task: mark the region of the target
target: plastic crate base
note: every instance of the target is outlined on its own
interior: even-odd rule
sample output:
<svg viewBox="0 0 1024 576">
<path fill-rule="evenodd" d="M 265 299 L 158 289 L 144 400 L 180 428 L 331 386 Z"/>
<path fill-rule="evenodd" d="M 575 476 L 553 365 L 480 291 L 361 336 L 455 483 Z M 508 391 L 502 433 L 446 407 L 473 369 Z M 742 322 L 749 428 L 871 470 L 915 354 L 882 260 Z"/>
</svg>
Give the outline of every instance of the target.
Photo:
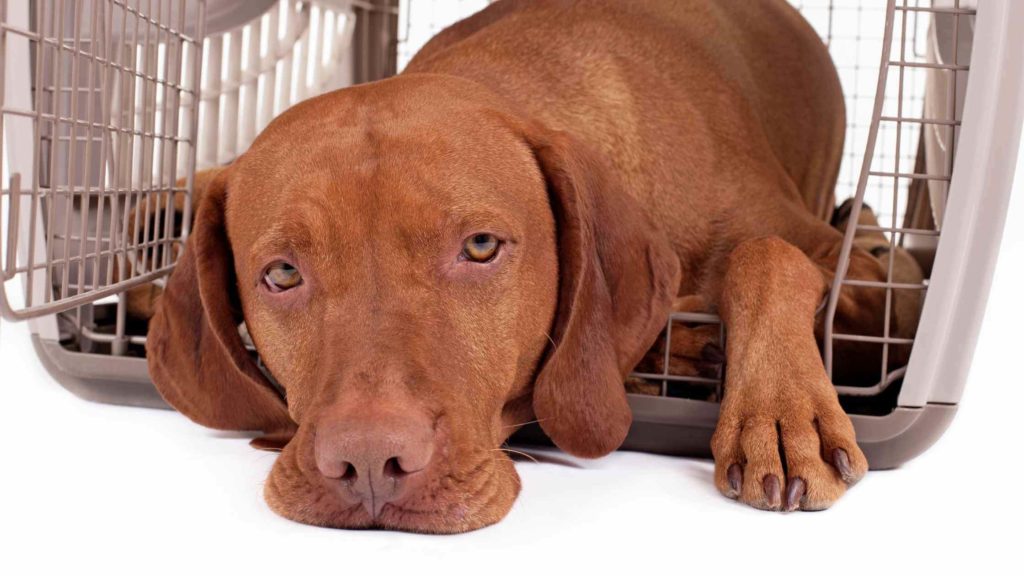
<svg viewBox="0 0 1024 576">
<path fill-rule="evenodd" d="M 150 381 L 145 359 L 78 353 L 64 349 L 59 343 L 32 336 L 33 344 L 47 371 L 66 389 L 83 399 L 100 403 L 165 409 L 169 408 Z M 710 440 L 717 422 L 719 404 L 688 399 L 635 395 L 629 395 L 634 417 L 633 425 L 621 449 L 667 455 L 710 458 Z M 921 454 L 939 438 L 953 419 L 958 406 L 950 404 L 927 404 L 922 407 L 899 407 L 883 416 L 851 415 L 859 443 L 873 470 L 891 469 Z M 538 425 L 532 424 L 517 432 L 510 441 L 515 444 L 552 445 Z"/>
</svg>

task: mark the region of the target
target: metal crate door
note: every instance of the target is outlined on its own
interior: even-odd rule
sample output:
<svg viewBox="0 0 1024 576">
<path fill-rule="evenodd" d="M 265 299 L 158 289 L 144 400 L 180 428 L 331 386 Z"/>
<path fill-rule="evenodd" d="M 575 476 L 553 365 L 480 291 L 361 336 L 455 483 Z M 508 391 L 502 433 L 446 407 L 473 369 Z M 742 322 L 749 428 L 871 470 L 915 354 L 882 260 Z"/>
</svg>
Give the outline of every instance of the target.
<svg viewBox="0 0 1024 576">
<path fill-rule="evenodd" d="M 191 180 L 194 170 L 205 0 L 80 0 L 16 2 L 3 1 L 0 14 L 0 62 L 4 67 L 0 89 L 0 127 L 3 134 L 3 188 L 0 194 L 0 311 L 5 319 L 20 320 L 63 311 L 162 277 L 172 270 L 188 231 Z"/>
</svg>

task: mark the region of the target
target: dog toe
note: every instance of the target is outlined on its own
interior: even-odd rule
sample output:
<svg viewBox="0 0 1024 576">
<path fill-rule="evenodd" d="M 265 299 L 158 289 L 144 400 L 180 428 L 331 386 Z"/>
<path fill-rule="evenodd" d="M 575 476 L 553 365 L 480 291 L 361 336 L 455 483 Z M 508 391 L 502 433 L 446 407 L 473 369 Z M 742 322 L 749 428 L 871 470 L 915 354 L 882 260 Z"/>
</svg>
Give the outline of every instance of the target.
<svg viewBox="0 0 1024 576">
<path fill-rule="evenodd" d="M 866 458 L 856 442 L 856 435 L 850 418 L 844 413 L 836 400 L 833 404 L 818 410 L 816 417 L 817 430 L 820 437 L 822 458 L 839 473 L 844 483 L 848 485 L 852 485 L 859 481 L 866 473 L 868 469 L 868 463 Z"/>
<path fill-rule="evenodd" d="M 766 510 L 779 510 L 782 506 L 782 491 L 783 465 L 779 454 L 776 430 L 773 422 L 765 420 L 750 420 L 734 425 L 719 425 L 712 440 L 712 449 L 716 463 L 715 480 L 719 491 L 728 498 L 735 499 L 753 507 Z"/>
<path fill-rule="evenodd" d="M 788 478 L 787 485 L 785 509 L 791 511 L 799 509 L 806 510 L 820 510 L 828 507 L 845 493 L 846 485 L 840 473 L 825 460 L 820 436 L 813 419 L 797 419 L 780 421 L 781 439 L 780 446 L 784 454 Z"/>
<path fill-rule="evenodd" d="M 716 486 L 725 496 L 759 509 L 789 511 L 826 509 L 841 497 L 867 471 L 867 461 L 857 445 L 852 424 L 837 403 L 822 410 L 801 412 L 799 417 L 789 414 L 776 418 L 753 417 L 732 419 L 727 416 L 716 431 L 711 444 L 716 463 Z"/>
<path fill-rule="evenodd" d="M 728 422 L 722 417 L 712 438 L 711 447 L 715 464 L 715 484 L 719 491 L 725 496 L 732 499 L 738 499 L 742 490 L 743 478 L 742 455 L 739 445 L 739 437 L 740 429 L 738 423 Z"/>
<path fill-rule="evenodd" d="M 745 423 L 739 439 L 745 460 L 744 473 L 744 482 L 740 500 L 749 505 L 766 510 L 778 510 L 781 506 L 781 479 L 785 477 L 783 464 L 778 447 L 778 438 L 776 424 L 770 420 L 754 419 Z"/>
</svg>

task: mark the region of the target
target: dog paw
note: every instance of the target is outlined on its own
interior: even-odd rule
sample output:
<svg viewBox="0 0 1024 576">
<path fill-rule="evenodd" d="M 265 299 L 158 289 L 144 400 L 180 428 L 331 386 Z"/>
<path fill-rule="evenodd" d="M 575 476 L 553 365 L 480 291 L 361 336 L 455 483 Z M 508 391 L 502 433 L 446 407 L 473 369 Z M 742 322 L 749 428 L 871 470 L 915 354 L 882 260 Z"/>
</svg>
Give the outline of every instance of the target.
<svg viewBox="0 0 1024 576">
<path fill-rule="evenodd" d="M 810 402 L 805 397 L 792 403 L 780 398 L 773 402 L 770 394 L 749 395 L 742 390 L 733 393 L 727 392 L 719 423 L 712 440 L 712 449 L 715 460 L 715 484 L 724 495 L 760 509 L 782 511 L 821 510 L 829 507 L 866 473 L 869 464 L 857 445 L 852 423 L 839 405 L 834 390 L 829 390 Z"/>
<path fill-rule="evenodd" d="M 719 329 L 717 325 L 703 325 L 691 326 L 681 322 L 675 322 L 672 327 L 671 342 L 668 358 L 668 374 L 680 376 L 700 376 L 719 379 L 726 356 L 719 341 Z M 646 354 L 636 368 L 641 372 L 659 373 L 666 371 L 665 362 L 666 356 L 665 352 L 666 340 L 662 335 Z"/>
</svg>

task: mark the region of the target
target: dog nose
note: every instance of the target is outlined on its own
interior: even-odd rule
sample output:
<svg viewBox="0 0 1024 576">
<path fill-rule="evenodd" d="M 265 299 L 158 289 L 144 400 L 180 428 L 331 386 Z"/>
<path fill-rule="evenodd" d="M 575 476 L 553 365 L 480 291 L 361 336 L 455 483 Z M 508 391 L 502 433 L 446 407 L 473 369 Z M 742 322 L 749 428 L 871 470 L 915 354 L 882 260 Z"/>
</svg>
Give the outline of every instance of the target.
<svg viewBox="0 0 1024 576">
<path fill-rule="evenodd" d="M 429 418 L 372 411 L 360 414 L 326 419 L 317 426 L 314 450 L 317 467 L 325 477 L 335 479 L 362 503 L 371 516 L 377 518 L 385 504 L 397 501 L 414 492 L 423 482 L 434 451 L 434 429 Z"/>
</svg>

